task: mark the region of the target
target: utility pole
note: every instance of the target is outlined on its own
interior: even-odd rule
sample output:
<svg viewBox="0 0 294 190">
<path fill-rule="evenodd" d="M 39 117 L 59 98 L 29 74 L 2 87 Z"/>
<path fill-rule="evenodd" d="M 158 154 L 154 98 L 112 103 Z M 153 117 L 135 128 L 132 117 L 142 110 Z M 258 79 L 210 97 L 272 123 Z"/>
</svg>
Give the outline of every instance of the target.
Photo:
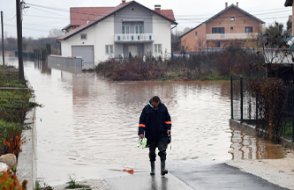
<svg viewBox="0 0 294 190">
<path fill-rule="evenodd" d="M 19 72 L 19 80 L 24 81 L 25 81 L 24 75 L 23 58 L 22 38 L 22 2 L 21 4 L 20 0 L 16 0 L 16 4 L 17 22 L 17 34 L 18 46 L 18 50 Z"/>
<path fill-rule="evenodd" d="M 1 24 L 2 38 L 2 55 L 3 65 L 5 65 L 5 57 L 4 42 L 4 30 L 3 15 L 3 11 L 1 11 Z"/>
</svg>

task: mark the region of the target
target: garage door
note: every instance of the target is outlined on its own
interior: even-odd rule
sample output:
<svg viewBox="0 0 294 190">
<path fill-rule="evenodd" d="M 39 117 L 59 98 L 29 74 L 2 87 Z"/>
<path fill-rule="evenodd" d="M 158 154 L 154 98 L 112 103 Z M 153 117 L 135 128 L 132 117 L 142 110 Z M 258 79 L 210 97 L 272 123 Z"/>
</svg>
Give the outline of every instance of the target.
<svg viewBox="0 0 294 190">
<path fill-rule="evenodd" d="M 94 65 L 94 47 L 92 46 L 72 46 L 72 56 L 74 57 L 78 57 L 82 58 L 83 62 L 83 65 Z"/>
</svg>

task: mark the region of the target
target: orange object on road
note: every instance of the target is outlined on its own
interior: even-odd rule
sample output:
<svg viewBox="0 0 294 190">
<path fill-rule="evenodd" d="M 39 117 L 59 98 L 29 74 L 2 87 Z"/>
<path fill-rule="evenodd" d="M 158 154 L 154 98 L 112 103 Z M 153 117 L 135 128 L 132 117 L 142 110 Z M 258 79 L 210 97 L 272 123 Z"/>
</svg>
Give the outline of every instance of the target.
<svg viewBox="0 0 294 190">
<path fill-rule="evenodd" d="M 132 168 L 125 168 L 124 167 L 123 172 L 126 172 L 132 175 L 134 174 L 134 169 Z"/>
</svg>

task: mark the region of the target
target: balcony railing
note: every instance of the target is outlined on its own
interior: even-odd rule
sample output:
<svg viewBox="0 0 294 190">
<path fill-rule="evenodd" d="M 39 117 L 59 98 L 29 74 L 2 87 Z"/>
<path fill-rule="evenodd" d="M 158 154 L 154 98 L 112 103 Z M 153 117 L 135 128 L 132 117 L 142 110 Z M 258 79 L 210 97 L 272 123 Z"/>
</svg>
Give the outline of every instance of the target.
<svg viewBox="0 0 294 190">
<path fill-rule="evenodd" d="M 206 36 L 207 40 L 239 40 L 252 39 L 256 39 L 258 35 L 258 33 L 226 33 L 224 34 L 207 34 Z"/>
<path fill-rule="evenodd" d="M 115 37 L 114 41 L 118 43 L 121 42 L 121 43 L 126 42 L 152 42 L 153 40 L 153 35 L 150 33 L 143 33 L 139 34 L 115 34 Z"/>
</svg>

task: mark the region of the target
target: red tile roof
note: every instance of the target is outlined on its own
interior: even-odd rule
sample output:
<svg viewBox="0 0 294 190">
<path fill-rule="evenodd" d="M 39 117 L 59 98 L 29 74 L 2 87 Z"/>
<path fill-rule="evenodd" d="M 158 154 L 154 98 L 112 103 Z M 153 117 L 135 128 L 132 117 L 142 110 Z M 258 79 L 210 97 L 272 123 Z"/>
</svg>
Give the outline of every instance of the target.
<svg viewBox="0 0 294 190">
<path fill-rule="evenodd" d="M 168 9 L 162 9 L 158 10 L 154 10 L 163 16 L 170 19 L 171 20 L 175 21 L 175 17 L 173 11 L 174 10 Z"/>
<path fill-rule="evenodd" d="M 113 7 L 72 7 L 74 8 L 70 8 L 70 24 L 72 25 L 79 26 L 84 24 L 88 22 L 89 21 L 94 21 L 104 16 L 110 12 L 115 8 Z"/>
</svg>

